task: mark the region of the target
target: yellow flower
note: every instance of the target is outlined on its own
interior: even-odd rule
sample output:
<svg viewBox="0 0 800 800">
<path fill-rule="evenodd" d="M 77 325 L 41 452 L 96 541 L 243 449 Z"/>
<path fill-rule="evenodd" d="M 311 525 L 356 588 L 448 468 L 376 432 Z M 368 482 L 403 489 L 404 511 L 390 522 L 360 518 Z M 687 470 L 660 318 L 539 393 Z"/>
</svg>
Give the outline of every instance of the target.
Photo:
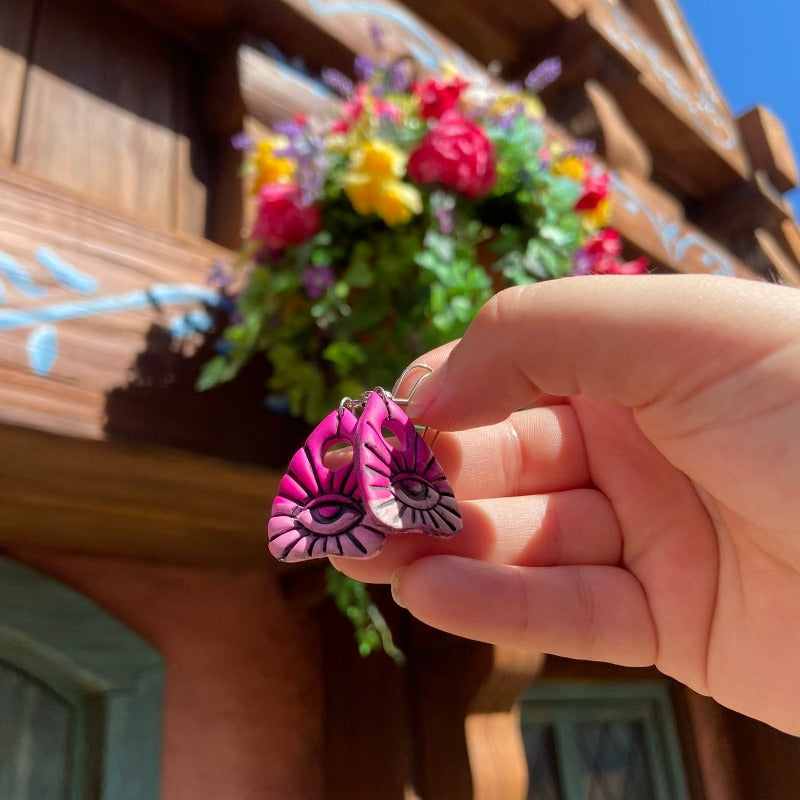
<svg viewBox="0 0 800 800">
<path fill-rule="evenodd" d="M 498 95 L 491 107 L 492 114 L 500 115 L 514 111 L 520 107 L 525 115 L 531 117 L 539 117 L 544 116 L 544 108 L 538 98 L 519 93 L 509 92 L 504 92 Z"/>
<path fill-rule="evenodd" d="M 568 156 L 553 163 L 552 172 L 555 175 L 570 178 L 576 181 L 581 181 L 585 174 L 585 168 L 583 162 L 577 156 Z"/>
<path fill-rule="evenodd" d="M 395 179 L 383 180 L 372 180 L 364 174 L 353 174 L 345 177 L 344 190 L 357 213 L 363 215 L 375 213 L 391 227 L 409 221 L 413 215 L 421 213 L 423 208 L 420 192 L 411 185 Z"/>
<path fill-rule="evenodd" d="M 364 174 L 347 174 L 344 178 L 344 191 L 357 213 L 361 215 L 365 215 L 374 212 L 377 205 L 381 187 L 381 182 L 371 180 Z"/>
<path fill-rule="evenodd" d="M 297 167 L 291 159 L 275 155 L 275 153 L 289 145 L 285 137 L 274 136 L 260 140 L 256 146 L 256 151 L 252 159 L 254 174 L 252 193 L 257 194 L 264 185 L 271 183 L 290 183 Z"/>
<path fill-rule="evenodd" d="M 420 214 L 423 209 L 420 192 L 412 185 L 397 180 L 385 182 L 375 204 L 375 212 L 391 227 L 408 222 L 414 214 Z"/>
<path fill-rule="evenodd" d="M 351 156 L 350 168 L 343 177 L 344 191 L 357 213 L 363 215 L 375 213 L 390 226 L 406 223 L 414 214 L 422 213 L 422 201 L 420 193 L 415 187 L 400 180 L 406 169 L 406 156 L 392 144 L 381 140 L 370 140 L 360 144 Z"/>
<path fill-rule="evenodd" d="M 390 143 L 380 140 L 371 140 L 361 144 L 351 157 L 351 171 L 363 174 L 374 180 L 383 180 L 400 177 L 404 174 L 406 165 L 406 156 L 396 147 Z"/>
<path fill-rule="evenodd" d="M 609 198 L 605 198 L 600 200 L 597 206 L 589 211 L 584 212 L 586 220 L 597 229 L 603 228 L 608 224 L 611 208 L 611 203 Z"/>
</svg>

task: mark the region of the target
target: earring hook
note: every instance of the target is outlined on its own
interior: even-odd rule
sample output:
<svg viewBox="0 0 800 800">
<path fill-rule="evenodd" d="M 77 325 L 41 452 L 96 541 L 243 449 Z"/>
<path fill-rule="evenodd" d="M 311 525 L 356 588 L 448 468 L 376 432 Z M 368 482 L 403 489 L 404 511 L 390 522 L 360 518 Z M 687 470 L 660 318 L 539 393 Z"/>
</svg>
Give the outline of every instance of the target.
<svg viewBox="0 0 800 800">
<path fill-rule="evenodd" d="M 415 363 L 405 368 L 396 381 L 392 389 L 391 395 L 395 403 L 401 406 L 406 405 L 410 402 L 421 383 L 434 371 L 432 367 L 424 363 Z M 407 375 L 417 369 L 422 369 L 426 372 L 417 379 L 406 396 L 402 398 L 396 396 L 396 393 Z"/>
</svg>

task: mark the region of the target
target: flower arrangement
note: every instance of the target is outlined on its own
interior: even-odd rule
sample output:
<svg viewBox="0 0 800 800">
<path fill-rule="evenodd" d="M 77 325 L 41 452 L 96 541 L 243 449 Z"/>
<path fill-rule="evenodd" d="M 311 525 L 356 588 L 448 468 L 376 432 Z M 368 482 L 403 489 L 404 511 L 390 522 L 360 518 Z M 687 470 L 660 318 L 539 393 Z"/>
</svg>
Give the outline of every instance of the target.
<svg viewBox="0 0 800 800">
<path fill-rule="evenodd" d="M 411 59 L 387 60 L 379 33 L 374 35 L 378 58 L 358 57 L 355 67 L 356 82 L 333 70 L 323 71 L 323 79 L 342 96 L 341 114 L 327 122 L 299 116 L 274 126 L 271 134 L 257 143 L 238 136 L 237 146 L 247 151 L 245 174 L 258 208 L 240 260 L 249 268 L 234 313 L 220 340 L 220 353 L 205 366 L 198 385 L 204 389 L 232 378 L 253 354 L 265 353 L 271 368 L 269 385 L 274 397 L 284 398 L 290 412 L 314 423 L 346 396 L 357 396 L 367 386 L 392 385 L 397 374 L 416 354 L 460 336 L 481 305 L 499 288 L 574 274 L 644 272 L 645 261 L 622 262 L 620 234 L 606 227 L 609 211 L 609 175 L 590 159 L 591 149 L 582 142 L 568 150 L 548 138 L 543 123 L 544 111 L 537 93 L 561 73 L 558 59 L 545 60 L 519 85 L 467 79 L 446 68 L 439 76 L 416 80 Z"/>
</svg>

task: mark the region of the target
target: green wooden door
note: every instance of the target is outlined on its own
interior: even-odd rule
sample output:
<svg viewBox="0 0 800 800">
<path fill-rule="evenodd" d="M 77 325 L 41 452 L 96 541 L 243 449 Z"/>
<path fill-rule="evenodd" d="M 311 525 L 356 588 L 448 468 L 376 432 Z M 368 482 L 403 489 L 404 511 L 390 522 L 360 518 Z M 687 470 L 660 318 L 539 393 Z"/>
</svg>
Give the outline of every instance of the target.
<svg viewBox="0 0 800 800">
<path fill-rule="evenodd" d="M 157 651 L 87 598 L 61 584 L 8 559 L 0 557 L 0 800 L 157 800 L 159 794 L 161 721 L 163 698 L 163 662 Z"/>
<path fill-rule="evenodd" d="M 7 664 L 0 662 L 0 762 L 0 798 L 12 798 L 16 800 L 64 800 L 69 797 L 71 779 L 70 748 L 76 732 L 75 715 L 70 705 L 48 687 Z"/>
</svg>

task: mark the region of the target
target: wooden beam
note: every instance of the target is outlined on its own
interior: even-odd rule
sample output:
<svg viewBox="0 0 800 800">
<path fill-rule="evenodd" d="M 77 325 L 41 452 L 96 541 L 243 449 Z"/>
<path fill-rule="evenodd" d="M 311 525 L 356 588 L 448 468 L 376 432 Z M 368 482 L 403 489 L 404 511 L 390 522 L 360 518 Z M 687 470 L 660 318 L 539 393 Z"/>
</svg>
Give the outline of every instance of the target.
<svg viewBox="0 0 800 800">
<path fill-rule="evenodd" d="M 703 197 L 731 186 L 749 175 L 749 161 L 739 140 L 738 129 L 723 105 L 713 106 L 699 101 L 701 91 L 679 61 L 661 49 L 620 5 L 610 6 L 600 0 L 593 0 L 585 14 L 565 27 L 557 44 L 559 51 L 572 53 L 564 79 L 579 83 L 593 76 L 611 93 L 627 118 L 653 154 L 655 175 L 692 197 Z"/>
<path fill-rule="evenodd" d="M 786 246 L 787 252 L 789 252 L 795 261 L 800 265 L 800 228 L 796 220 L 792 218 L 784 220 L 781 224 L 782 239 Z"/>
<path fill-rule="evenodd" d="M 792 216 L 791 207 L 776 189 L 765 171 L 757 170 L 750 181 L 744 182 L 734 188 L 697 203 L 691 204 L 688 213 L 692 220 L 698 225 L 723 241 L 732 241 L 743 236 L 751 236 L 755 227 L 762 227 L 779 236 L 782 224 Z"/>
<path fill-rule="evenodd" d="M 793 286 L 800 286 L 800 265 L 793 260 L 780 245 L 774 236 L 768 231 L 762 228 L 757 228 L 754 233 L 756 241 L 764 257 L 768 262 L 781 282 Z"/>
<path fill-rule="evenodd" d="M 794 154 L 784 126 L 775 114 L 763 106 L 756 106 L 738 118 L 739 127 L 754 168 L 765 170 L 775 187 L 782 193 L 798 186 L 798 170 Z"/>
<path fill-rule="evenodd" d="M 27 67 L 27 57 L 33 28 L 34 0 L 18 0 L 4 3 L 0 16 L 0 161 L 11 161 L 14 154 Z"/>
<path fill-rule="evenodd" d="M 516 30 L 503 24 L 502 17 L 508 9 L 506 4 L 499 6 L 495 2 L 493 10 L 484 3 L 448 2 L 430 2 L 426 0 L 406 0 L 402 3 L 482 64 L 487 65 L 494 61 L 504 66 L 517 61 L 522 41 Z M 547 0 L 534 0 L 526 17 L 542 22 L 540 10 L 552 8 Z"/>
<path fill-rule="evenodd" d="M 135 375 L 132 371 L 148 345 L 148 332 L 159 349 L 149 354 L 150 381 L 175 380 L 153 372 L 153 358 L 172 370 L 181 362 L 181 354 L 167 332 L 175 318 L 191 310 L 201 311 L 205 302 L 214 303 L 217 295 L 205 285 L 205 277 L 215 259 L 230 259 L 230 252 L 200 240 L 178 236 L 100 208 L 86 201 L 12 169 L 0 170 L 0 275 L 8 300 L 0 308 L 0 421 L 59 433 L 97 439 L 104 438 L 110 391 L 128 386 Z"/>
<path fill-rule="evenodd" d="M 82 193 L 112 208 L 162 224 L 174 226 L 177 154 L 174 127 L 177 99 L 173 56 L 166 43 L 141 25 L 132 25 L 130 15 L 74 1 L 42 0 L 25 93 L 15 161 L 27 171 L 67 189 Z"/>
<path fill-rule="evenodd" d="M 478 61 L 402 5 L 391 0 L 372 0 L 366 13 L 363 4 L 343 2 L 311 4 L 306 0 L 279 0 L 275 5 L 280 18 L 288 14 L 293 15 L 295 23 L 289 31 L 281 31 L 280 45 L 284 42 L 291 44 L 293 51 L 302 53 L 313 64 L 325 65 L 325 58 L 318 48 L 320 34 L 346 48 L 352 54 L 363 52 L 373 53 L 369 32 L 370 23 L 374 22 L 382 28 L 384 41 L 384 56 L 389 59 L 413 54 L 422 71 L 437 71 L 439 65 L 446 62 L 453 64 L 464 74 L 482 73 L 482 66 Z M 348 64 L 343 67 L 349 72 L 352 66 Z"/>
<path fill-rule="evenodd" d="M 264 527 L 269 504 L 276 490 L 280 473 L 251 465 L 236 464 L 163 447 L 154 448 L 118 442 L 93 442 L 0 425 L 0 509 L 0 546 L 26 545 L 188 564 L 247 565 L 272 563 L 265 555 Z"/>
<path fill-rule="evenodd" d="M 654 184 L 624 170 L 617 170 L 613 177 L 611 225 L 617 228 L 630 245 L 632 251 L 646 254 L 656 262 L 676 272 L 719 274 L 751 278 L 756 277 L 755 272 L 721 244 L 685 219 L 682 206 L 669 194 Z"/>
<path fill-rule="evenodd" d="M 465 724 L 465 731 L 476 800 L 488 800 L 501 797 L 508 800 L 524 800 L 528 795 L 528 767 L 522 737 L 518 705 L 520 697 L 540 672 L 545 662 L 544 654 L 492 647 L 491 669 L 473 697 Z"/>
<path fill-rule="evenodd" d="M 627 121 L 618 105 L 610 93 L 606 91 L 600 83 L 594 80 L 588 80 L 581 87 L 558 96 L 556 107 L 552 111 L 565 125 L 570 134 L 578 138 L 596 142 L 598 153 L 611 168 L 624 170 L 631 174 L 647 179 L 652 169 L 652 158 L 645 143 Z"/>
</svg>

